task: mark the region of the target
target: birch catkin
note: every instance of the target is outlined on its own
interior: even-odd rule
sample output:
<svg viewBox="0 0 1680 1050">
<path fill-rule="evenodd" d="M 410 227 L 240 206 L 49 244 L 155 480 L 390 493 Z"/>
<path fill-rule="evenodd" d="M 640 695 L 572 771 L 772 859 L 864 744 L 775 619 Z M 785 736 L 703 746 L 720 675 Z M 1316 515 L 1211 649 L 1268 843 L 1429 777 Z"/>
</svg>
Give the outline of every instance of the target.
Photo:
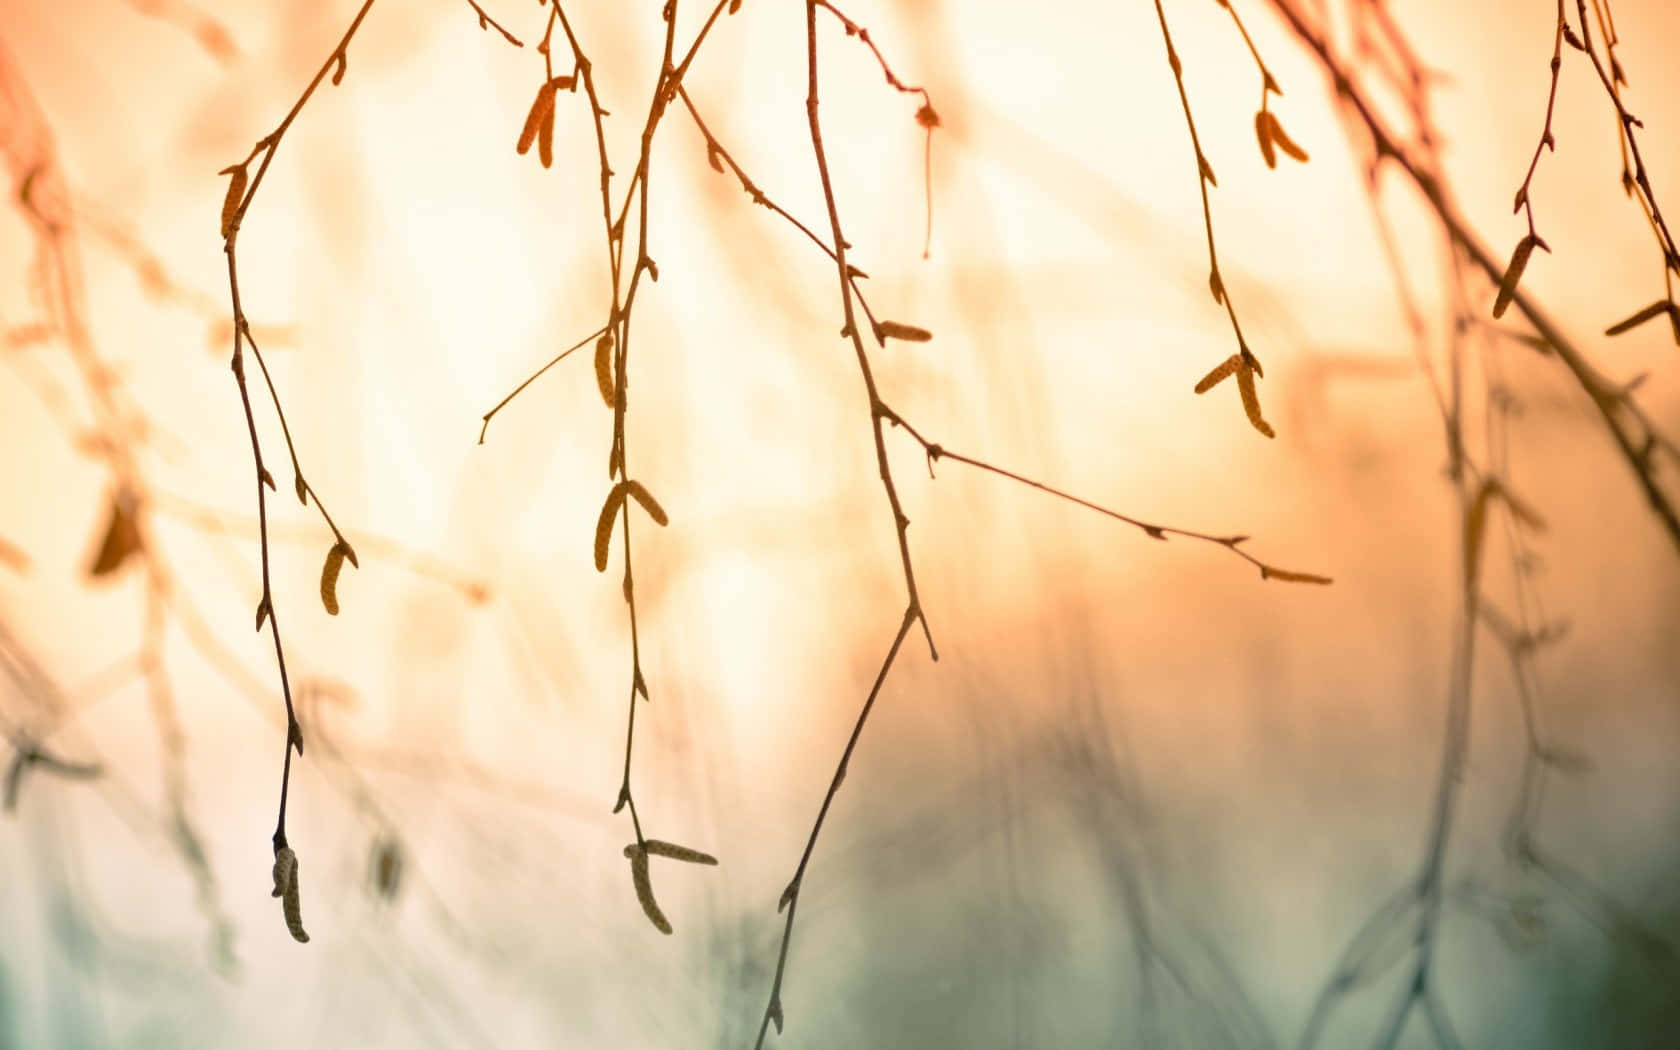
<svg viewBox="0 0 1680 1050">
<path fill-rule="evenodd" d="M 272 896 L 282 898 L 284 916 L 288 930 L 298 943 L 307 943 L 310 939 L 302 924 L 297 859 L 295 852 L 289 846 L 276 849 L 273 870 L 274 887 Z"/>
<path fill-rule="evenodd" d="M 624 848 L 624 855 L 630 860 L 633 883 L 639 901 L 650 922 L 661 932 L 668 935 L 673 932 L 671 925 L 659 907 L 652 893 L 648 861 L 648 853 L 638 845 L 632 844 Z"/>
</svg>

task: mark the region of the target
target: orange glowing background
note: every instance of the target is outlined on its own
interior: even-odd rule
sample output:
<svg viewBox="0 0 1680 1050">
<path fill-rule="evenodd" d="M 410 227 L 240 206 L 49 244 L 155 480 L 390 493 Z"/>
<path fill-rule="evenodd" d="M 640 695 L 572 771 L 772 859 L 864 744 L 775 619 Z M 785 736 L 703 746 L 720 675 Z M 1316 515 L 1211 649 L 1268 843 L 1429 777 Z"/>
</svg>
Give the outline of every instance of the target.
<svg viewBox="0 0 1680 1050">
<path fill-rule="evenodd" d="M 540 364 L 599 327 L 607 292 L 594 135 L 580 97 L 562 96 L 551 170 L 513 148 L 542 70 L 537 4 L 484 5 L 525 47 L 480 30 L 467 0 L 376 4 L 351 46 L 342 85 L 323 85 L 288 132 L 240 233 L 240 287 L 310 484 L 360 553 L 330 618 L 316 595 L 329 529 L 294 500 L 280 427 L 255 377 L 259 429 L 279 491 L 269 500 L 276 611 L 311 748 L 295 762 L 288 820 L 312 943 L 293 944 L 268 893 L 283 714 L 270 636 L 248 630 L 261 591 L 250 448 L 231 372 L 227 270 L 216 225 L 231 165 L 281 119 L 356 13 L 353 2 L 0 1 L 0 137 L 9 203 L 0 213 L 0 723 L 7 762 L 28 733 L 103 770 L 88 783 L 31 771 L 0 824 L 0 1045 L 748 1046 L 757 1033 L 783 929 L 775 907 L 903 607 L 904 582 L 829 259 L 708 164 L 704 139 L 674 106 L 655 141 L 648 247 L 660 270 L 635 306 L 630 438 L 635 468 L 672 516 L 669 528 L 634 526 L 639 645 L 652 700 L 637 711 L 634 792 L 647 833 L 716 853 L 719 868 L 654 867 L 672 938 L 650 928 L 623 869 L 630 821 L 610 812 L 622 770 L 630 635 L 617 573 L 590 564 L 611 429 L 585 349 L 541 377 L 479 432 L 482 416 Z M 877 313 L 933 332 L 873 353 L 882 395 L 928 439 L 1146 520 L 1229 536 L 1269 564 L 1336 577 L 1331 588 L 1266 583 L 1225 549 L 1140 531 L 947 459 L 933 470 L 905 433 L 886 436 L 938 662 L 913 630 L 873 713 L 806 876 L 783 995 L 791 1046 L 1294 1045 L 1347 940 L 1416 869 L 1438 772 L 1459 590 L 1461 525 L 1438 417 L 1362 182 L 1367 146 L 1338 113 L 1323 72 L 1262 0 L 1236 5 L 1284 92 L 1269 103 L 1312 160 L 1268 170 L 1254 141 L 1257 69 L 1220 4 L 1166 3 L 1201 141 L 1219 177 L 1211 202 L 1223 278 L 1266 374 L 1259 392 L 1276 441 L 1250 428 L 1230 382 L 1197 398 L 1195 382 L 1236 347 L 1210 295 L 1195 164 L 1153 4 L 861 0 L 846 7 L 907 81 L 927 86 L 942 121 L 931 148 L 932 245 L 924 260 L 923 131 L 866 49 L 825 21 L 821 112 L 847 237 Z M 1589 402 L 1555 358 L 1497 339 L 1466 370 L 1470 440 L 1485 452 L 1483 392 L 1496 379 L 1523 407 L 1508 427 L 1510 485 L 1544 517 L 1530 611 L 1570 628 L 1535 660 L 1542 724 L 1579 769 L 1551 777 L 1537 831 L 1569 878 L 1522 869 L 1501 846 L 1525 767 L 1521 695 L 1493 638 L 1481 635 L 1437 970 L 1465 1045 L 1624 1046 L 1679 1027 L 1680 560 Z M 1639 207 L 1621 193 L 1615 117 L 1586 60 L 1570 51 L 1532 199 L 1545 241 L 1521 285 L 1619 382 L 1667 435 L 1680 434 L 1680 353 L 1659 322 L 1611 340 L 1603 329 L 1663 293 L 1660 256 Z M 1527 229 L 1510 205 L 1542 126 L 1554 20 L 1549 3 L 1388 3 L 1427 66 L 1448 185 L 1477 234 L 1502 258 Z M 803 5 L 750 0 L 716 27 L 685 82 L 712 131 L 777 205 L 827 230 L 806 128 Z M 1680 211 L 1680 12 L 1664 0 L 1617 0 L 1618 51 L 1656 199 Z M 657 5 L 578 5 L 623 193 L 662 40 Z M 89 578 L 113 499 L 105 403 L 125 405 L 125 447 L 148 486 L 147 554 L 167 562 L 174 590 L 155 636 L 140 568 Z M 1436 372 L 1446 368 L 1445 251 L 1420 197 L 1389 168 L 1380 193 Z M 71 298 L 46 273 L 24 182 L 49 157 Z M 1403 967 L 1348 1001 L 1323 1045 L 1370 1045 Z M 1517 585 L 1503 525 L 1484 586 L 1509 608 Z M 1366 0 L 1330 0 L 1332 39 L 1364 77 L 1349 31 Z M 1680 462 L 1657 453 L 1656 478 L 1680 500 Z M 1483 317 L 1495 288 L 1475 275 L 1463 286 Z M 1196 1032 L 1199 1014 L 1219 1016 L 1228 1045 Z M 1400 98 L 1373 88 L 1386 118 L 1406 118 Z M 681 4 L 680 37 L 711 8 Z"/>
</svg>

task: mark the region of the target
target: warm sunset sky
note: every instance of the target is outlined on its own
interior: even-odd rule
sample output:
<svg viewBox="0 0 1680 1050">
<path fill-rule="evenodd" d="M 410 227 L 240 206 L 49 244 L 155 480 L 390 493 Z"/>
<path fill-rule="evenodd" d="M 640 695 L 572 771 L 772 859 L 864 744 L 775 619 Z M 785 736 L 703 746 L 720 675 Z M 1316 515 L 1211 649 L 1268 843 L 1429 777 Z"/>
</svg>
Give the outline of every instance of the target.
<svg viewBox="0 0 1680 1050">
<path fill-rule="evenodd" d="M 829 259 L 707 162 L 705 142 L 678 103 L 656 137 L 648 229 L 660 279 L 637 293 L 631 360 L 631 461 L 672 522 L 634 525 L 639 640 L 652 702 L 639 708 L 633 782 L 645 833 L 717 853 L 720 869 L 654 863 L 671 939 L 641 916 L 620 851 L 635 835 L 617 797 L 630 657 L 618 546 L 604 576 L 590 562 L 611 429 L 585 349 L 535 382 L 479 435 L 481 416 L 540 364 L 602 326 L 608 294 L 594 135 L 582 95 L 560 95 L 552 169 L 514 148 L 542 72 L 542 9 L 526 0 L 482 4 L 526 46 L 480 31 L 467 0 L 376 3 L 350 48 L 342 85 L 323 85 L 285 137 L 240 234 L 240 287 L 310 484 L 360 553 L 329 618 L 316 595 L 330 530 L 295 500 L 280 429 L 254 368 L 252 393 L 271 472 L 275 605 L 312 746 L 295 763 L 289 820 L 313 942 L 294 945 L 267 890 L 283 718 L 270 636 L 248 630 L 260 590 L 250 448 L 233 376 L 219 175 L 280 121 L 357 12 L 354 1 L 0 0 L 0 136 L 9 205 L 0 214 L 0 725 L 106 767 L 92 785 L 31 773 L 0 827 L 0 1045 L 751 1045 L 782 932 L 775 909 L 862 699 L 901 618 L 905 585 Z M 1226 549 L 1143 533 L 947 459 L 935 469 L 902 431 L 886 437 L 938 663 L 917 629 L 906 642 L 816 851 L 790 953 L 787 1041 L 796 1046 L 1131 1046 L 1146 999 L 1179 1032 L 1206 1002 L 1252 1004 L 1251 1045 L 1293 1045 L 1341 946 L 1418 865 L 1441 751 L 1462 535 L 1439 423 L 1361 182 L 1367 149 L 1268 0 L 1232 0 L 1284 93 L 1268 105 L 1312 159 L 1267 170 L 1253 137 L 1260 75 L 1224 9 L 1208 0 L 1166 3 L 1202 145 L 1219 178 L 1211 203 L 1223 279 L 1265 374 L 1258 392 L 1275 441 L 1248 426 L 1233 381 L 1197 398 L 1195 382 L 1237 347 L 1207 288 L 1207 247 L 1191 149 L 1153 4 L 866 0 L 843 8 L 936 108 L 929 257 L 918 97 L 891 90 L 871 53 L 824 15 L 821 114 L 845 232 L 876 314 L 934 333 L 872 352 L 881 395 L 927 439 L 1153 523 L 1251 539 L 1242 549 L 1278 567 L 1336 577 L 1332 588 L 1267 583 Z M 1528 612 L 1571 624 L 1538 664 L 1540 719 L 1593 773 L 1550 779 L 1538 833 L 1602 898 L 1676 944 L 1680 732 L 1680 561 L 1582 392 L 1559 364 L 1509 339 L 1471 346 L 1469 441 L 1546 520 Z M 1516 871 L 1498 845 L 1523 771 L 1524 725 L 1505 657 L 1482 632 L 1441 962 L 1447 1004 L 1469 1045 L 1634 1045 L 1660 978 L 1554 883 Z M 1566 50 L 1553 133 L 1530 193 L 1544 239 L 1522 282 L 1607 377 L 1632 381 L 1651 420 L 1680 435 L 1680 353 L 1659 321 L 1613 341 L 1602 330 L 1663 294 L 1661 257 L 1638 205 L 1620 192 L 1614 112 L 1585 57 Z M 1510 210 L 1544 118 L 1554 5 L 1534 0 L 1386 0 L 1428 67 L 1447 184 L 1473 231 L 1503 260 L 1527 228 Z M 806 124 L 803 5 L 750 0 L 718 24 L 684 82 L 712 132 L 775 203 L 827 234 Z M 1657 200 L 1680 216 L 1680 9 L 1663 0 L 1617 0 L 1618 52 Z M 160 633 L 170 715 L 136 670 L 148 618 L 142 560 L 90 581 L 113 490 L 92 375 L 146 431 L 127 446 L 148 493 L 146 544 L 176 588 Z M 621 197 L 662 41 L 657 4 L 592 4 L 573 15 L 595 67 Z M 1379 186 L 1434 370 L 1445 369 L 1444 251 L 1413 187 L 1388 167 Z M 45 158 L 86 338 L 38 326 L 61 312 L 19 194 Z M 1162 951 L 1197 958 L 1183 987 L 1138 973 L 1136 879 Z M 1335 44 L 1397 127 L 1408 115 L 1354 51 L 1349 0 L 1329 0 Z M 1503 518 L 1489 543 L 1488 600 L 1514 616 L 1519 606 Z M 1392 990 L 1354 1001 L 1326 1045 L 1366 1045 Z M 195 881 L 170 804 L 173 769 L 214 881 Z M 1509 949 L 1514 901 L 1542 900 L 1546 935 L 1526 955 Z M 1491 379 L 1524 405 L 1490 453 L 1482 408 Z M 393 841 L 406 859 L 400 892 L 382 900 L 368 858 Z M 236 930 L 237 976 L 215 972 L 210 930 Z M 709 5 L 679 4 L 679 39 L 691 39 Z M 1483 318 L 1495 289 L 1473 274 L 1463 288 Z M 1680 463 L 1659 458 L 1660 481 L 1680 501 Z M 1598 1018 L 1618 1002 L 1629 1043 Z"/>
</svg>

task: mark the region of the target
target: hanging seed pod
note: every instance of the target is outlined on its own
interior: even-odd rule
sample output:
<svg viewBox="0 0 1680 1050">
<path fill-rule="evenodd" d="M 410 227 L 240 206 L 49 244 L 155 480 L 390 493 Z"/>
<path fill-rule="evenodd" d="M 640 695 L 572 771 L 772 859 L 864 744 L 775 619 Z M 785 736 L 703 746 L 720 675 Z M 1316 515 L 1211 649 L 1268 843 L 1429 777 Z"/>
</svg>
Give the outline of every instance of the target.
<svg viewBox="0 0 1680 1050">
<path fill-rule="evenodd" d="M 672 928 L 668 920 L 660 909 L 652 893 L 647 853 L 637 845 L 633 844 L 625 847 L 624 854 L 630 860 L 633 883 L 638 900 L 651 923 L 661 932 L 668 935 L 672 934 Z"/>
<path fill-rule="evenodd" d="M 604 503 L 597 522 L 594 545 L 594 559 L 597 570 L 603 573 L 607 564 L 612 528 L 619 509 L 623 504 L 627 487 L 626 483 L 620 482 L 614 485 Z"/>
<path fill-rule="evenodd" d="M 325 559 L 320 584 L 320 595 L 324 607 L 329 614 L 336 616 L 339 612 L 339 604 L 336 592 L 337 581 L 343 564 L 347 555 L 351 554 L 351 550 L 347 544 L 341 540 L 333 545 Z"/>
<path fill-rule="evenodd" d="M 638 481 L 632 480 L 624 483 L 628 494 L 635 499 L 658 525 L 663 526 L 668 525 L 668 517 L 665 511 L 642 484 Z"/>
<path fill-rule="evenodd" d="M 1242 363 L 1240 356 L 1234 354 L 1222 362 L 1201 379 L 1194 388 L 1195 394 L 1203 394 L 1234 373 Z"/>
<path fill-rule="evenodd" d="M 223 169 L 219 174 L 232 175 L 225 195 L 220 218 L 220 232 L 224 240 L 228 239 L 233 231 L 235 221 L 242 203 L 248 182 L 247 168 L 243 163 Z"/>
<path fill-rule="evenodd" d="M 284 915 L 287 927 L 294 939 L 300 943 L 307 943 L 310 939 L 302 924 L 297 856 L 289 846 L 276 849 L 273 870 L 274 887 L 272 896 L 282 898 Z"/>
<path fill-rule="evenodd" d="M 1239 361 L 1236 373 L 1241 398 L 1247 417 L 1255 429 L 1268 438 L 1275 438 L 1275 431 L 1262 417 L 1255 382 L 1255 370 L 1245 361 Z"/>
<path fill-rule="evenodd" d="M 651 856 L 659 856 L 681 861 L 712 866 L 716 866 L 719 862 L 715 857 L 697 850 L 671 843 L 653 839 L 645 839 L 644 844 L 646 852 Z"/>
<path fill-rule="evenodd" d="M 1501 281 L 1492 314 L 1495 319 L 1501 318 L 1510 305 L 1533 250 L 1540 242 L 1534 234 L 1527 234 L 1519 241 Z"/>
<path fill-rule="evenodd" d="M 1264 161 L 1269 169 L 1276 169 L 1276 154 L 1272 138 L 1272 132 L 1273 124 L 1270 112 L 1264 108 L 1256 112 L 1254 124 L 1257 139 Z"/>
<path fill-rule="evenodd" d="M 1305 163 L 1309 160 L 1309 154 L 1292 140 L 1274 114 L 1268 113 L 1269 137 L 1276 147 L 1298 162 Z"/>
<path fill-rule="evenodd" d="M 876 323 L 875 328 L 877 338 L 883 341 L 887 339 L 896 339 L 915 342 L 926 342 L 931 340 L 932 336 L 931 332 L 919 327 L 888 320 L 884 320 Z"/>
<path fill-rule="evenodd" d="M 555 94 L 550 84 L 545 83 L 539 89 L 529 111 L 517 143 L 517 154 L 526 155 L 546 120 L 548 128 L 548 134 L 551 140 L 553 124 L 553 111 L 555 103 Z"/>
<path fill-rule="evenodd" d="M 555 125 L 555 109 L 552 99 L 554 93 L 550 92 L 550 103 L 541 117 L 537 138 L 538 151 L 540 162 L 545 169 L 552 167 L 553 157 L 553 140 Z"/>
<path fill-rule="evenodd" d="M 1333 582 L 1331 578 L 1320 575 L 1273 568 L 1268 566 L 1261 566 L 1261 572 L 1262 578 L 1287 582 L 1297 582 L 1324 585 L 1328 585 Z"/>
<path fill-rule="evenodd" d="M 612 368 L 612 352 L 614 348 L 614 339 L 609 331 L 597 340 L 595 350 L 594 365 L 599 391 L 606 407 L 613 410 L 616 405 L 616 391 Z"/>
<path fill-rule="evenodd" d="M 1651 320 L 1660 315 L 1673 312 L 1675 308 L 1667 299 L 1656 301 L 1622 321 L 1615 324 L 1606 329 L 1605 335 L 1610 336 L 1620 335 Z"/>
</svg>

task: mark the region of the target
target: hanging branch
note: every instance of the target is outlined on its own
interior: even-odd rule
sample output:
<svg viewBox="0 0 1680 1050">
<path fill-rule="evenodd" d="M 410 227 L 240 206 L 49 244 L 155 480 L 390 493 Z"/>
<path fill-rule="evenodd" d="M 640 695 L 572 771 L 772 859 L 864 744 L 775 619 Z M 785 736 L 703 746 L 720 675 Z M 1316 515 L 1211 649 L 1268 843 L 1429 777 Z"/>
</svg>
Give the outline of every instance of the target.
<svg viewBox="0 0 1680 1050">
<path fill-rule="evenodd" d="M 1680 552 L 1680 512 L 1659 484 L 1650 453 L 1660 445 L 1659 434 L 1626 384 L 1618 384 L 1603 375 L 1540 305 L 1515 286 L 1509 297 L 1551 353 L 1557 356 L 1591 400 L 1659 522 Z M 1272 7 L 1324 69 L 1338 98 L 1350 108 L 1370 136 L 1378 163 L 1392 163 L 1409 177 L 1442 228 L 1495 287 L 1501 285 L 1506 271 L 1447 198 L 1439 179 L 1425 172 L 1384 121 L 1331 48 L 1328 39 L 1310 26 L 1293 0 L 1270 0 Z"/>
<path fill-rule="evenodd" d="M 221 235 L 224 242 L 232 316 L 233 351 L 230 364 L 237 384 L 253 456 L 258 515 L 262 594 L 256 612 L 256 630 L 268 625 L 274 643 L 275 657 L 288 718 L 277 819 L 272 841 L 276 858 L 276 895 L 287 896 L 288 925 L 298 940 L 306 940 L 301 925 L 291 921 L 295 897 L 282 893 L 281 868 L 295 871 L 295 855 L 289 849 L 285 826 L 292 753 L 303 754 L 304 737 L 296 715 L 272 589 L 266 490 L 275 489 L 275 480 L 266 466 L 253 409 L 244 357 L 247 346 L 256 360 L 281 428 L 294 474 L 294 490 L 299 502 L 307 506 L 312 500 L 334 539 L 327 556 L 327 569 L 347 559 L 353 567 L 359 564 L 353 548 L 331 518 L 318 493 L 305 479 L 281 402 L 242 303 L 238 271 L 237 236 L 285 136 L 323 80 L 331 73 L 331 83 L 337 87 L 347 72 L 348 48 L 376 0 L 365 0 L 336 45 L 276 128 L 257 140 L 244 160 L 224 168 L 221 173 L 230 177 L 221 212 Z M 467 1 L 477 14 L 481 27 L 494 27 L 514 47 L 523 45 L 472 1 Z M 336 612 L 336 594 L 327 585 L 327 570 L 323 572 L 322 600 L 330 612 Z M 282 852 L 294 857 L 291 866 L 282 865 Z"/>
</svg>

